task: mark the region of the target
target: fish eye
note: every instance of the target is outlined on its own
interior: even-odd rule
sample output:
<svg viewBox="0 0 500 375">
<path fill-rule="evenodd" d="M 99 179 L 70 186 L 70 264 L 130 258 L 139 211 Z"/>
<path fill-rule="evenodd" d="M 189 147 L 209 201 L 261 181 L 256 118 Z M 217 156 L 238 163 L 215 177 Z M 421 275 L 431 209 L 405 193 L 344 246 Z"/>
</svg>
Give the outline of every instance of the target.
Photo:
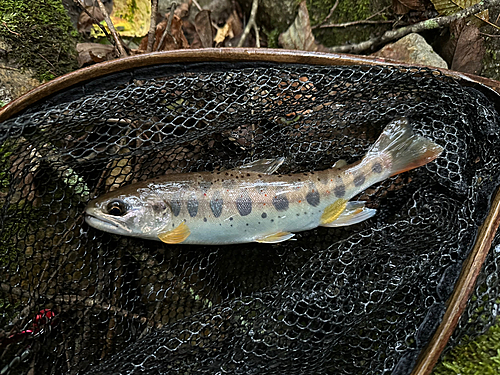
<svg viewBox="0 0 500 375">
<path fill-rule="evenodd" d="M 115 216 L 123 216 L 127 211 L 127 209 L 125 203 L 121 200 L 112 200 L 107 206 L 107 210 L 108 214 Z"/>
</svg>

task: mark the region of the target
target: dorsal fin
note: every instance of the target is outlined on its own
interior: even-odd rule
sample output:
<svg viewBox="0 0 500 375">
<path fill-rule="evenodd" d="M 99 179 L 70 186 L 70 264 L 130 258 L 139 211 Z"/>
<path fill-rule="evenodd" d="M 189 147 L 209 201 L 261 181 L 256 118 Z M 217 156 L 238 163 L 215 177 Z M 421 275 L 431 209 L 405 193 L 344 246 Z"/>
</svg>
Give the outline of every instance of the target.
<svg viewBox="0 0 500 375">
<path fill-rule="evenodd" d="M 276 159 L 259 159 L 241 166 L 237 169 L 244 169 L 248 171 L 257 172 L 264 174 L 271 174 L 275 172 L 283 163 L 285 160 L 284 156 Z"/>
</svg>

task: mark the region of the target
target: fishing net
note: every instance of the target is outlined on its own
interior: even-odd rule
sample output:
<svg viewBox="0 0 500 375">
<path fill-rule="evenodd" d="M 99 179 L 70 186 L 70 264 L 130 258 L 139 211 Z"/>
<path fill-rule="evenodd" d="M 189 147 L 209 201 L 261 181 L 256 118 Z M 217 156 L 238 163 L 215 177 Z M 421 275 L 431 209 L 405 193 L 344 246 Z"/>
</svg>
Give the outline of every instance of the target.
<svg viewBox="0 0 500 375">
<path fill-rule="evenodd" d="M 168 373 L 301 374 L 408 374 L 444 315 L 445 306 L 486 214 L 500 174 L 499 117 L 489 93 L 464 85 L 434 70 L 383 66 L 322 66 L 263 63 L 211 63 L 142 67 L 98 78 L 50 96 L 0 125 L 0 307 L 1 362 L 5 373 L 82 374 Z M 355 197 L 378 211 L 374 218 L 356 225 L 339 228 L 320 228 L 296 234 L 296 240 L 275 244 L 249 244 L 218 246 L 167 245 L 160 242 L 107 234 L 87 226 L 82 215 L 88 200 L 121 186 L 168 173 L 230 169 L 260 158 L 287 157 L 279 172 L 290 173 L 327 169 L 338 159 L 360 160 L 390 120 L 407 116 L 415 132 L 445 147 L 441 156 L 432 163 L 381 182 Z M 475 292 L 450 345 L 482 332 L 495 321 L 499 281 L 499 251 L 490 251 Z M 500 245 L 498 236 L 492 248 Z"/>
</svg>

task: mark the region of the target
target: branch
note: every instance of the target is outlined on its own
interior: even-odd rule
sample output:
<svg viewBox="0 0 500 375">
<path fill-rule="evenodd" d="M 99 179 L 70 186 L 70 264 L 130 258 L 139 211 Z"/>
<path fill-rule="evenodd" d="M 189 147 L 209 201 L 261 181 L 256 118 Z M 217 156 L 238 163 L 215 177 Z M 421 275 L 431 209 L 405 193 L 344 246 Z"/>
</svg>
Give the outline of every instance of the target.
<svg viewBox="0 0 500 375">
<path fill-rule="evenodd" d="M 168 19 L 167 20 L 167 24 L 165 28 L 158 44 L 155 50 L 155 51 L 159 51 L 164 41 L 167 34 L 171 36 L 174 40 L 174 41 L 177 45 L 177 42 L 174 37 L 170 34 L 171 27 L 174 15 L 175 10 L 177 6 L 176 2 L 172 2 L 171 5 Z"/>
<path fill-rule="evenodd" d="M 255 21 L 257 13 L 258 7 L 258 0 L 253 0 L 252 5 L 251 12 L 249 20 L 239 41 L 237 47 L 242 47 L 248 36 L 252 27 L 256 27 L 254 28 L 257 29 L 256 23 Z"/>
<path fill-rule="evenodd" d="M 150 24 L 150 28 L 148 34 L 148 42 L 146 52 L 152 52 L 156 31 L 156 15 L 158 11 L 158 0 L 151 0 L 151 11 Z"/>
<path fill-rule="evenodd" d="M 113 24 L 108 13 L 105 8 L 101 0 L 96 0 L 97 3 L 101 11 L 105 18 L 106 23 L 112 35 L 115 42 L 117 48 L 121 57 L 123 57 L 127 56 L 127 53 Z"/>
<path fill-rule="evenodd" d="M 381 36 L 356 44 L 342 46 L 332 47 L 328 50 L 331 52 L 344 53 L 358 53 L 399 38 L 411 33 L 417 33 L 423 31 L 442 27 L 447 25 L 456 20 L 468 17 L 468 16 L 479 13 L 489 8 L 500 4 L 500 0 L 485 0 L 449 16 L 438 17 L 426 20 L 416 24 L 400 28 L 401 29 L 387 31 Z"/>
</svg>

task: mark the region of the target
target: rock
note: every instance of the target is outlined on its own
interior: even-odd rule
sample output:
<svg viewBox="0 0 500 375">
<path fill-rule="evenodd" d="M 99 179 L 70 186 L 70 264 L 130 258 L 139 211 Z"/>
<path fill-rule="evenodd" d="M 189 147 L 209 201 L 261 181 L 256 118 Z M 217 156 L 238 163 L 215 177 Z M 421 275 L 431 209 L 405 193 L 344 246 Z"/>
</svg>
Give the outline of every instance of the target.
<svg viewBox="0 0 500 375">
<path fill-rule="evenodd" d="M 448 66 L 444 59 L 439 56 L 425 40 L 423 37 L 416 33 L 412 33 L 404 37 L 392 44 L 387 45 L 377 52 L 371 55 L 375 56 L 404 62 L 410 64 L 418 64 L 431 67 L 448 68 Z"/>
<path fill-rule="evenodd" d="M 5 58 L 0 61 L 0 107 L 15 99 L 41 84 L 38 80 L 33 78 L 34 72 L 30 69 L 20 69 L 15 65 L 9 63 Z M 10 48 L 4 43 L 0 41 L 0 49 L 7 50 Z"/>
</svg>

